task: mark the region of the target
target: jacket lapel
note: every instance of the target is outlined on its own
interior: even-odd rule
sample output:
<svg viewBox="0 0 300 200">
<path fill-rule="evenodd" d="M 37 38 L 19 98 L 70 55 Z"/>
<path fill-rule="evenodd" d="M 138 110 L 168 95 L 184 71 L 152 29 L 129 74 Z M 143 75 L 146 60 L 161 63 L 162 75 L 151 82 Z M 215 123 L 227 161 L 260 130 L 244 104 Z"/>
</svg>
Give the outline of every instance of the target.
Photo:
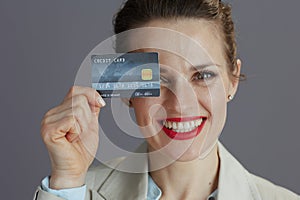
<svg viewBox="0 0 300 200">
<path fill-rule="evenodd" d="M 141 200 L 146 199 L 148 186 L 148 159 L 147 154 L 140 154 L 147 152 L 147 143 L 143 143 L 136 151 L 140 155 L 137 160 L 137 155 L 130 156 L 124 159 L 118 167 L 111 172 L 97 192 L 105 199 L 110 200 L 119 199 L 117 200 L 127 199 L 134 200 L 136 199 Z M 218 200 L 230 200 L 234 199 L 249 200 L 261 200 L 258 190 L 249 173 L 225 148 L 219 141 L 218 143 L 218 149 L 220 160 L 220 168 L 218 188 Z M 124 171 L 124 169 L 134 169 L 129 172 Z M 135 171 L 139 172 L 141 173 L 131 173 Z"/>
<path fill-rule="evenodd" d="M 130 199 L 135 200 L 135 199 L 140 200 L 146 199 L 148 186 L 148 161 L 146 151 L 147 153 L 147 143 L 142 143 L 144 144 L 140 145 L 136 152 L 124 159 L 111 173 L 106 180 L 99 189 L 98 192 L 101 195 L 106 199 L 111 200 L 117 199 L 119 200 L 126 199 L 126 200 Z M 125 169 L 130 169 L 130 172 L 129 172 Z M 139 173 L 133 173 L 137 171 Z"/>
<path fill-rule="evenodd" d="M 220 142 L 218 144 L 218 149 L 220 160 L 220 169 L 218 189 L 218 200 L 230 200 L 234 199 L 249 200 L 261 200 L 258 190 L 255 184 L 251 178 L 249 172 L 230 154 Z"/>
</svg>

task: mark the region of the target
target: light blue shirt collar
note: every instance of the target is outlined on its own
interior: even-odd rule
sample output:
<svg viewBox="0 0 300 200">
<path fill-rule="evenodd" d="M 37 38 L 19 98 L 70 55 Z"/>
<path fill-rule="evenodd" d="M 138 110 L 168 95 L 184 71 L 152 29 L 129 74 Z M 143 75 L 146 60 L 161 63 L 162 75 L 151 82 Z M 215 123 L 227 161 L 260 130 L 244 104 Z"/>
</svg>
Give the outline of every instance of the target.
<svg viewBox="0 0 300 200">
<path fill-rule="evenodd" d="M 147 200 L 159 200 L 162 194 L 161 190 L 156 184 L 150 175 L 148 175 L 148 187 L 147 196 Z M 217 189 L 206 199 L 209 200 L 217 200 L 218 189 L 217 191 Z"/>
</svg>

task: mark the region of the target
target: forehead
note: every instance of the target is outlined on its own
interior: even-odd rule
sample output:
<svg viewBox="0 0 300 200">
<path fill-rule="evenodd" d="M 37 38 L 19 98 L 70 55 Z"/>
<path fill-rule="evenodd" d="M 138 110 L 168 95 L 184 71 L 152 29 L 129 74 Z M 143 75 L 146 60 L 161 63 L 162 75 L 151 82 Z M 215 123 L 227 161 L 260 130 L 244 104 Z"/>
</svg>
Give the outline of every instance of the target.
<svg viewBox="0 0 300 200">
<path fill-rule="evenodd" d="M 222 35 L 217 24 L 211 21 L 198 19 L 161 19 L 157 20 L 152 20 L 140 27 L 129 32 L 127 40 L 131 50 L 144 49 L 151 49 L 160 52 L 168 52 L 183 58 L 193 65 L 201 64 L 198 62 L 205 63 L 211 62 L 213 63 L 217 63 L 221 65 L 226 64 L 224 55 Z"/>
</svg>

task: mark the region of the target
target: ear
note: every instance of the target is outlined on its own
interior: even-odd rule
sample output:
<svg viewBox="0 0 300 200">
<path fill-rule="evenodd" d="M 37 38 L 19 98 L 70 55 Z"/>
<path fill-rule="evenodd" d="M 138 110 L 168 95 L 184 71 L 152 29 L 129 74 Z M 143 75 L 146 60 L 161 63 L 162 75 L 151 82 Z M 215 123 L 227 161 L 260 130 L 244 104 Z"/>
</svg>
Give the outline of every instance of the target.
<svg viewBox="0 0 300 200">
<path fill-rule="evenodd" d="M 240 59 L 237 59 L 237 66 L 235 70 L 234 72 L 233 70 L 233 75 L 235 76 L 234 78 L 230 78 L 230 83 L 229 87 L 228 96 L 231 95 L 232 97 L 235 96 L 236 93 L 238 88 L 239 82 L 240 72 L 241 72 L 242 62 Z"/>
</svg>

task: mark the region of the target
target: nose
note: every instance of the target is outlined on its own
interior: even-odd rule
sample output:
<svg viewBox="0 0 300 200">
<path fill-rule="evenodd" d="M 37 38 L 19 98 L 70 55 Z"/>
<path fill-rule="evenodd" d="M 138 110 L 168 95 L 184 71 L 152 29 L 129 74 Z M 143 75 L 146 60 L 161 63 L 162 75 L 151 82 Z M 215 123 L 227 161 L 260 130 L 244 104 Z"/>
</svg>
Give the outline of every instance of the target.
<svg viewBox="0 0 300 200">
<path fill-rule="evenodd" d="M 192 85 L 188 80 L 183 77 L 179 77 L 174 81 L 173 81 L 167 89 L 166 95 L 165 98 L 165 107 L 168 111 L 169 112 L 176 114 L 181 114 L 186 115 L 190 114 L 195 113 L 199 110 L 199 104 L 197 94 Z"/>
</svg>

